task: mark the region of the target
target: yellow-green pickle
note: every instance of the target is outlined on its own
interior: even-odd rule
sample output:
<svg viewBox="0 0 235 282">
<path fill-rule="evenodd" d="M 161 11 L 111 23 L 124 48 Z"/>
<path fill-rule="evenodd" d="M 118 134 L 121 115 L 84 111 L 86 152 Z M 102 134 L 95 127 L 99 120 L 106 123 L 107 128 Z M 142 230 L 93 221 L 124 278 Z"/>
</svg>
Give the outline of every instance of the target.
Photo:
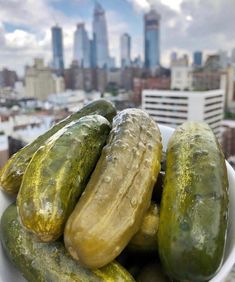
<svg viewBox="0 0 235 282">
<path fill-rule="evenodd" d="M 1 219 L 0 230 L 0 236 L 5 252 L 16 267 L 29 282 L 134 282 L 133 278 L 121 265 L 116 262 L 112 262 L 103 268 L 92 271 L 86 268 L 73 259 L 67 252 L 62 242 L 56 242 L 44 243 L 36 242 L 31 234 L 26 231 L 20 224 L 17 213 L 16 205 L 12 203 L 5 211 Z"/>
<path fill-rule="evenodd" d="M 159 209 L 157 205 L 153 202 L 152 202 L 149 208 L 144 216 L 143 221 L 140 228 L 136 234 L 133 237 L 129 243 L 128 246 L 129 249 L 136 252 L 157 252 L 157 234 L 159 222 Z"/>
<path fill-rule="evenodd" d="M 111 123 L 113 118 L 116 114 L 116 110 L 114 106 L 109 102 L 103 99 L 99 99 L 90 103 L 81 109 L 77 112 L 72 114 L 68 117 L 56 124 L 46 132 L 38 137 L 34 141 L 23 148 L 13 155 L 7 162 L 0 172 L 0 188 L 6 192 L 10 194 L 17 194 L 19 190 L 22 180 L 22 178 L 29 163 L 34 153 L 55 133 L 66 125 L 73 121 L 77 120 L 82 117 L 88 115 L 97 114 L 106 117 Z"/>
<path fill-rule="evenodd" d="M 17 202 L 18 210 L 22 223 L 27 229 L 35 234 L 39 240 L 46 242 L 55 240 L 62 235 L 65 223 L 68 217 L 72 211 L 80 195 L 85 187 L 89 177 L 99 158 L 103 147 L 110 131 L 110 124 L 104 117 L 97 115 L 89 115 L 81 118 L 77 121 L 72 122 L 60 130 L 47 141 L 33 156 L 25 172 L 20 190 L 17 197 Z"/>
<path fill-rule="evenodd" d="M 108 138 L 107 145 L 103 148 L 101 156 L 92 175 L 86 188 L 74 210 L 67 222 L 64 235 L 65 246 L 73 257 L 89 267 L 92 268 L 100 267 L 107 264 L 120 254 L 133 236 L 139 229 L 146 211 L 150 205 L 152 192 L 156 179 L 160 170 L 161 152 L 162 148 L 160 131 L 153 120 L 143 110 L 133 109 L 126 109 L 118 114 L 113 121 L 113 127 Z"/>
<path fill-rule="evenodd" d="M 217 140 L 212 131 L 207 124 L 198 122 L 186 122 L 175 130 L 169 141 L 167 149 L 166 170 L 163 192 L 160 210 L 160 217 L 158 233 L 158 248 L 161 261 L 166 272 L 169 277 L 178 281 L 207 281 L 211 279 L 219 269 L 222 263 L 226 238 L 228 218 L 228 183 L 226 166 L 224 157 Z"/>
</svg>

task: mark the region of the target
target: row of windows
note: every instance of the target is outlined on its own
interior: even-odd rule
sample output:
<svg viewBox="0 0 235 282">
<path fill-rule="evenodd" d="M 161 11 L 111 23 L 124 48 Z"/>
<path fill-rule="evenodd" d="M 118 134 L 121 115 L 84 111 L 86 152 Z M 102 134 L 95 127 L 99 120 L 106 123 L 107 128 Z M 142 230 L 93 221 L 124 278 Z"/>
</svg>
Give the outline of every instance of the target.
<svg viewBox="0 0 235 282">
<path fill-rule="evenodd" d="M 176 119 L 185 120 L 185 117 L 178 116 L 168 115 L 167 115 L 151 114 L 153 113 L 149 114 L 152 116 L 166 118 L 173 119 L 171 118 Z"/>
<path fill-rule="evenodd" d="M 208 106 L 217 105 L 221 105 L 222 107 L 222 101 L 218 101 L 216 102 L 211 103 L 207 103 L 204 105 Z"/>
<path fill-rule="evenodd" d="M 220 116 L 221 118 L 222 113 L 218 113 L 218 114 L 213 115 L 205 118 L 205 122 L 206 121 L 210 120 L 215 117 L 219 117 Z"/>
<path fill-rule="evenodd" d="M 171 112 L 188 113 L 188 111 L 186 110 L 170 109 L 159 108 L 145 107 L 145 110 L 153 110 L 154 111 L 159 110 L 157 111 Z"/>
<path fill-rule="evenodd" d="M 174 123 L 164 121 L 160 119 L 156 118 L 155 117 L 155 122 L 156 120 L 158 124 L 168 125 L 168 126 L 172 125 L 173 127 L 178 126 L 182 124 L 182 122 L 175 121 Z"/>
<path fill-rule="evenodd" d="M 211 96 L 212 97 L 207 97 L 204 99 L 208 100 L 216 98 L 223 98 L 223 95 L 219 94 L 221 95 Z"/>
<path fill-rule="evenodd" d="M 188 97 L 176 96 L 164 96 L 150 95 L 145 95 L 145 98 L 156 98 L 163 99 L 167 98 L 177 100 L 181 99 L 184 100 L 188 100 Z"/>
<path fill-rule="evenodd" d="M 219 107 L 214 108 L 209 110 L 204 111 L 204 114 L 216 111 L 216 110 L 220 110 L 223 108 Z"/>
<path fill-rule="evenodd" d="M 208 122 L 209 125 L 212 126 L 217 123 L 220 123 L 221 121 L 221 119 L 218 119 L 212 122 Z"/>
<path fill-rule="evenodd" d="M 145 104 L 152 104 L 163 105 L 178 106 L 186 106 L 187 108 L 188 104 L 182 103 L 178 103 L 164 102 L 152 102 L 144 101 Z"/>
</svg>

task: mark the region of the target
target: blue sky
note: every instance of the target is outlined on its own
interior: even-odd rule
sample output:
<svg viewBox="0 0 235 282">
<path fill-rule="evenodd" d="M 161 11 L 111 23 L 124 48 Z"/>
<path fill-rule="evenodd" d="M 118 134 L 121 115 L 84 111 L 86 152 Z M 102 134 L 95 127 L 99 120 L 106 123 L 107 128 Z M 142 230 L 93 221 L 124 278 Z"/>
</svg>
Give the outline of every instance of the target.
<svg viewBox="0 0 235 282">
<path fill-rule="evenodd" d="M 229 53 L 235 46 L 235 0 L 99 0 L 106 12 L 106 18 L 108 29 L 110 55 L 115 57 L 118 64 L 120 51 L 119 49 L 120 35 L 126 31 L 132 36 L 132 58 L 138 55 L 143 56 L 143 15 L 149 9 L 152 4 L 161 15 L 160 36 L 161 64 L 168 67 L 170 54 L 173 51 L 177 51 L 180 55 L 186 53 L 190 55 L 196 50 L 203 50 L 205 56 L 210 53 L 214 53 L 220 50 L 227 50 Z M 63 28 L 65 65 L 69 66 L 73 57 L 73 35 L 77 22 L 84 21 L 91 38 L 92 30 L 92 17 L 94 4 L 94 0 L 0 0 L 0 68 L 6 66 L 23 74 L 25 64 L 32 64 L 34 57 L 43 57 L 46 63 L 50 62 L 52 57 L 51 46 L 51 26 L 57 23 Z"/>
</svg>

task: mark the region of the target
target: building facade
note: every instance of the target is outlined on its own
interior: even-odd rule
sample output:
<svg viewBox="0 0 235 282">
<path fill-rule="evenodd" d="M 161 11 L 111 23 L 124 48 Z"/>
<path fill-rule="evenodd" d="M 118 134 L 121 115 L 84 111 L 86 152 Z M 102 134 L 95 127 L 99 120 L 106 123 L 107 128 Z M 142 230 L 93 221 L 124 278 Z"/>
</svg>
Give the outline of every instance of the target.
<svg viewBox="0 0 235 282">
<path fill-rule="evenodd" d="M 144 89 L 152 89 L 165 90 L 169 90 L 170 88 L 171 80 L 169 76 L 160 76 L 158 77 L 150 77 L 146 78 L 136 77 L 133 79 L 133 100 L 136 105 L 140 105 L 141 103 L 141 94 Z"/>
<path fill-rule="evenodd" d="M 203 121 L 207 123 L 212 129 L 219 138 L 221 134 L 221 122 L 223 118 L 224 100 L 224 90 L 215 90 L 202 92 L 184 91 L 175 91 L 153 90 L 144 90 L 142 93 L 142 107 L 157 123 L 172 127 L 176 127 L 186 121 Z"/>
<path fill-rule="evenodd" d="M 192 70 L 190 66 L 185 66 L 181 65 L 183 66 L 173 66 L 171 69 L 171 89 L 174 90 L 191 90 L 192 88 L 192 79 L 191 72 Z"/>
<path fill-rule="evenodd" d="M 120 41 L 120 50 L 121 66 L 122 68 L 129 67 L 131 64 L 131 38 L 129 34 L 125 33 L 121 36 Z"/>
<path fill-rule="evenodd" d="M 193 66 L 196 67 L 201 67 L 202 65 L 202 53 L 201 51 L 197 51 L 193 53 Z"/>
<path fill-rule="evenodd" d="M 91 50 L 90 41 L 88 37 L 87 31 L 86 31 L 84 23 L 79 23 L 78 25 L 77 23 L 77 28 L 75 32 L 74 33 L 74 60 L 76 60 L 81 67 L 89 68 L 91 65 L 91 53 L 90 55 Z"/>
<path fill-rule="evenodd" d="M 170 66 L 172 66 L 177 59 L 177 52 L 173 51 L 170 55 Z"/>
<path fill-rule="evenodd" d="M 234 64 L 235 64 L 235 48 L 233 48 L 231 54 L 231 63 Z"/>
<path fill-rule="evenodd" d="M 144 17 L 144 37 L 145 59 L 145 67 L 154 71 L 160 66 L 160 15 L 153 9 L 151 9 Z"/>
<path fill-rule="evenodd" d="M 56 89 L 54 88 L 56 87 L 55 83 L 56 83 L 53 75 L 50 69 L 49 68 L 44 66 L 44 64 L 43 59 L 35 59 L 34 65 L 26 68 L 25 77 L 25 93 L 26 97 L 31 97 L 36 98 L 40 100 L 46 100 L 49 94 L 54 93 L 55 93 Z"/>
<path fill-rule="evenodd" d="M 101 5 L 97 2 L 96 1 L 93 17 L 93 45 L 94 43 L 93 50 L 96 54 L 95 57 L 95 66 L 100 68 L 107 67 L 108 67 L 109 63 L 109 59 L 108 40 L 107 26 L 106 21 L 105 12 Z"/>
<path fill-rule="evenodd" d="M 57 26 L 55 26 L 51 28 L 52 36 L 52 42 L 53 60 L 53 68 L 58 75 L 62 75 L 63 74 L 64 66 L 63 47 L 63 38 L 62 31 L 61 27 Z"/>
<path fill-rule="evenodd" d="M 18 78 L 17 79 L 17 75 L 16 72 L 8 69 L 7 68 L 3 68 L 0 72 L 0 88 L 9 87 L 14 88 L 16 82 Z"/>
</svg>

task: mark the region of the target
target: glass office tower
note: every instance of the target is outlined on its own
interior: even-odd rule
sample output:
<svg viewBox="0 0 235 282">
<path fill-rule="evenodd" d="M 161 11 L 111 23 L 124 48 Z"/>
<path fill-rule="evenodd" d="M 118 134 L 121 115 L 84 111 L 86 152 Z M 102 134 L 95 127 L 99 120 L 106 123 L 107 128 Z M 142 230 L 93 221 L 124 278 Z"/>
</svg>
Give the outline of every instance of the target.
<svg viewBox="0 0 235 282">
<path fill-rule="evenodd" d="M 121 62 L 121 66 L 122 68 L 129 67 L 131 64 L 131 38 L 129 34 L 125 33 L 121 36 L 120 43 L 120 48 Z"/>
<path fill-rule="evenodd" d="M 145 61 L 145 66 L 147 69 L 156 70 L 160 65 L 160 29 L 159 31 L 160 23 L 160 16 L 156 11 L 156 10 L 152 8 L 144 17 L 144 33 Z"/>
<path fill-rule="evenodd" d="M 51 28 L 52 34 L 52 42 L 53 60 L 53 67 L 56 72 L 58 75 L 62 75 L 63 73 L 64 68 L 63 49 L 63 40 L 62 29 L 58 26 L 57 25 Z"/>
<path fill-rule="evenodd" d="M 198 67 L 202 66 L 202 52 L 198 51 L 196 51 L 195 53 L 194 51 L 193 58 L 193 64 L 194 66 L 198 66 Z"/>
<path fill-rule="evenodd" d="M 90 43 L 86 29 L 84 23 L 79 23 L 78 25 L 77 23 L 77 28 L 74 34 L 74 60 L 76 60 L 81 67 L 88 68 L 91 66 L 90 47 Z"/>
<path fill-rule="evenodd" d="M 105 12 L 102 7 L 98 2 L 96 2 L 93 17 L 93 45 L 94 43 L 93 49 L 96 53 L 95 57 L 96 61 L 96 66 L 100 68 L 107 67 L 108 67 L 109 63 L 108 39 L 107 28 L 105 14 Z"/>
</svg>

